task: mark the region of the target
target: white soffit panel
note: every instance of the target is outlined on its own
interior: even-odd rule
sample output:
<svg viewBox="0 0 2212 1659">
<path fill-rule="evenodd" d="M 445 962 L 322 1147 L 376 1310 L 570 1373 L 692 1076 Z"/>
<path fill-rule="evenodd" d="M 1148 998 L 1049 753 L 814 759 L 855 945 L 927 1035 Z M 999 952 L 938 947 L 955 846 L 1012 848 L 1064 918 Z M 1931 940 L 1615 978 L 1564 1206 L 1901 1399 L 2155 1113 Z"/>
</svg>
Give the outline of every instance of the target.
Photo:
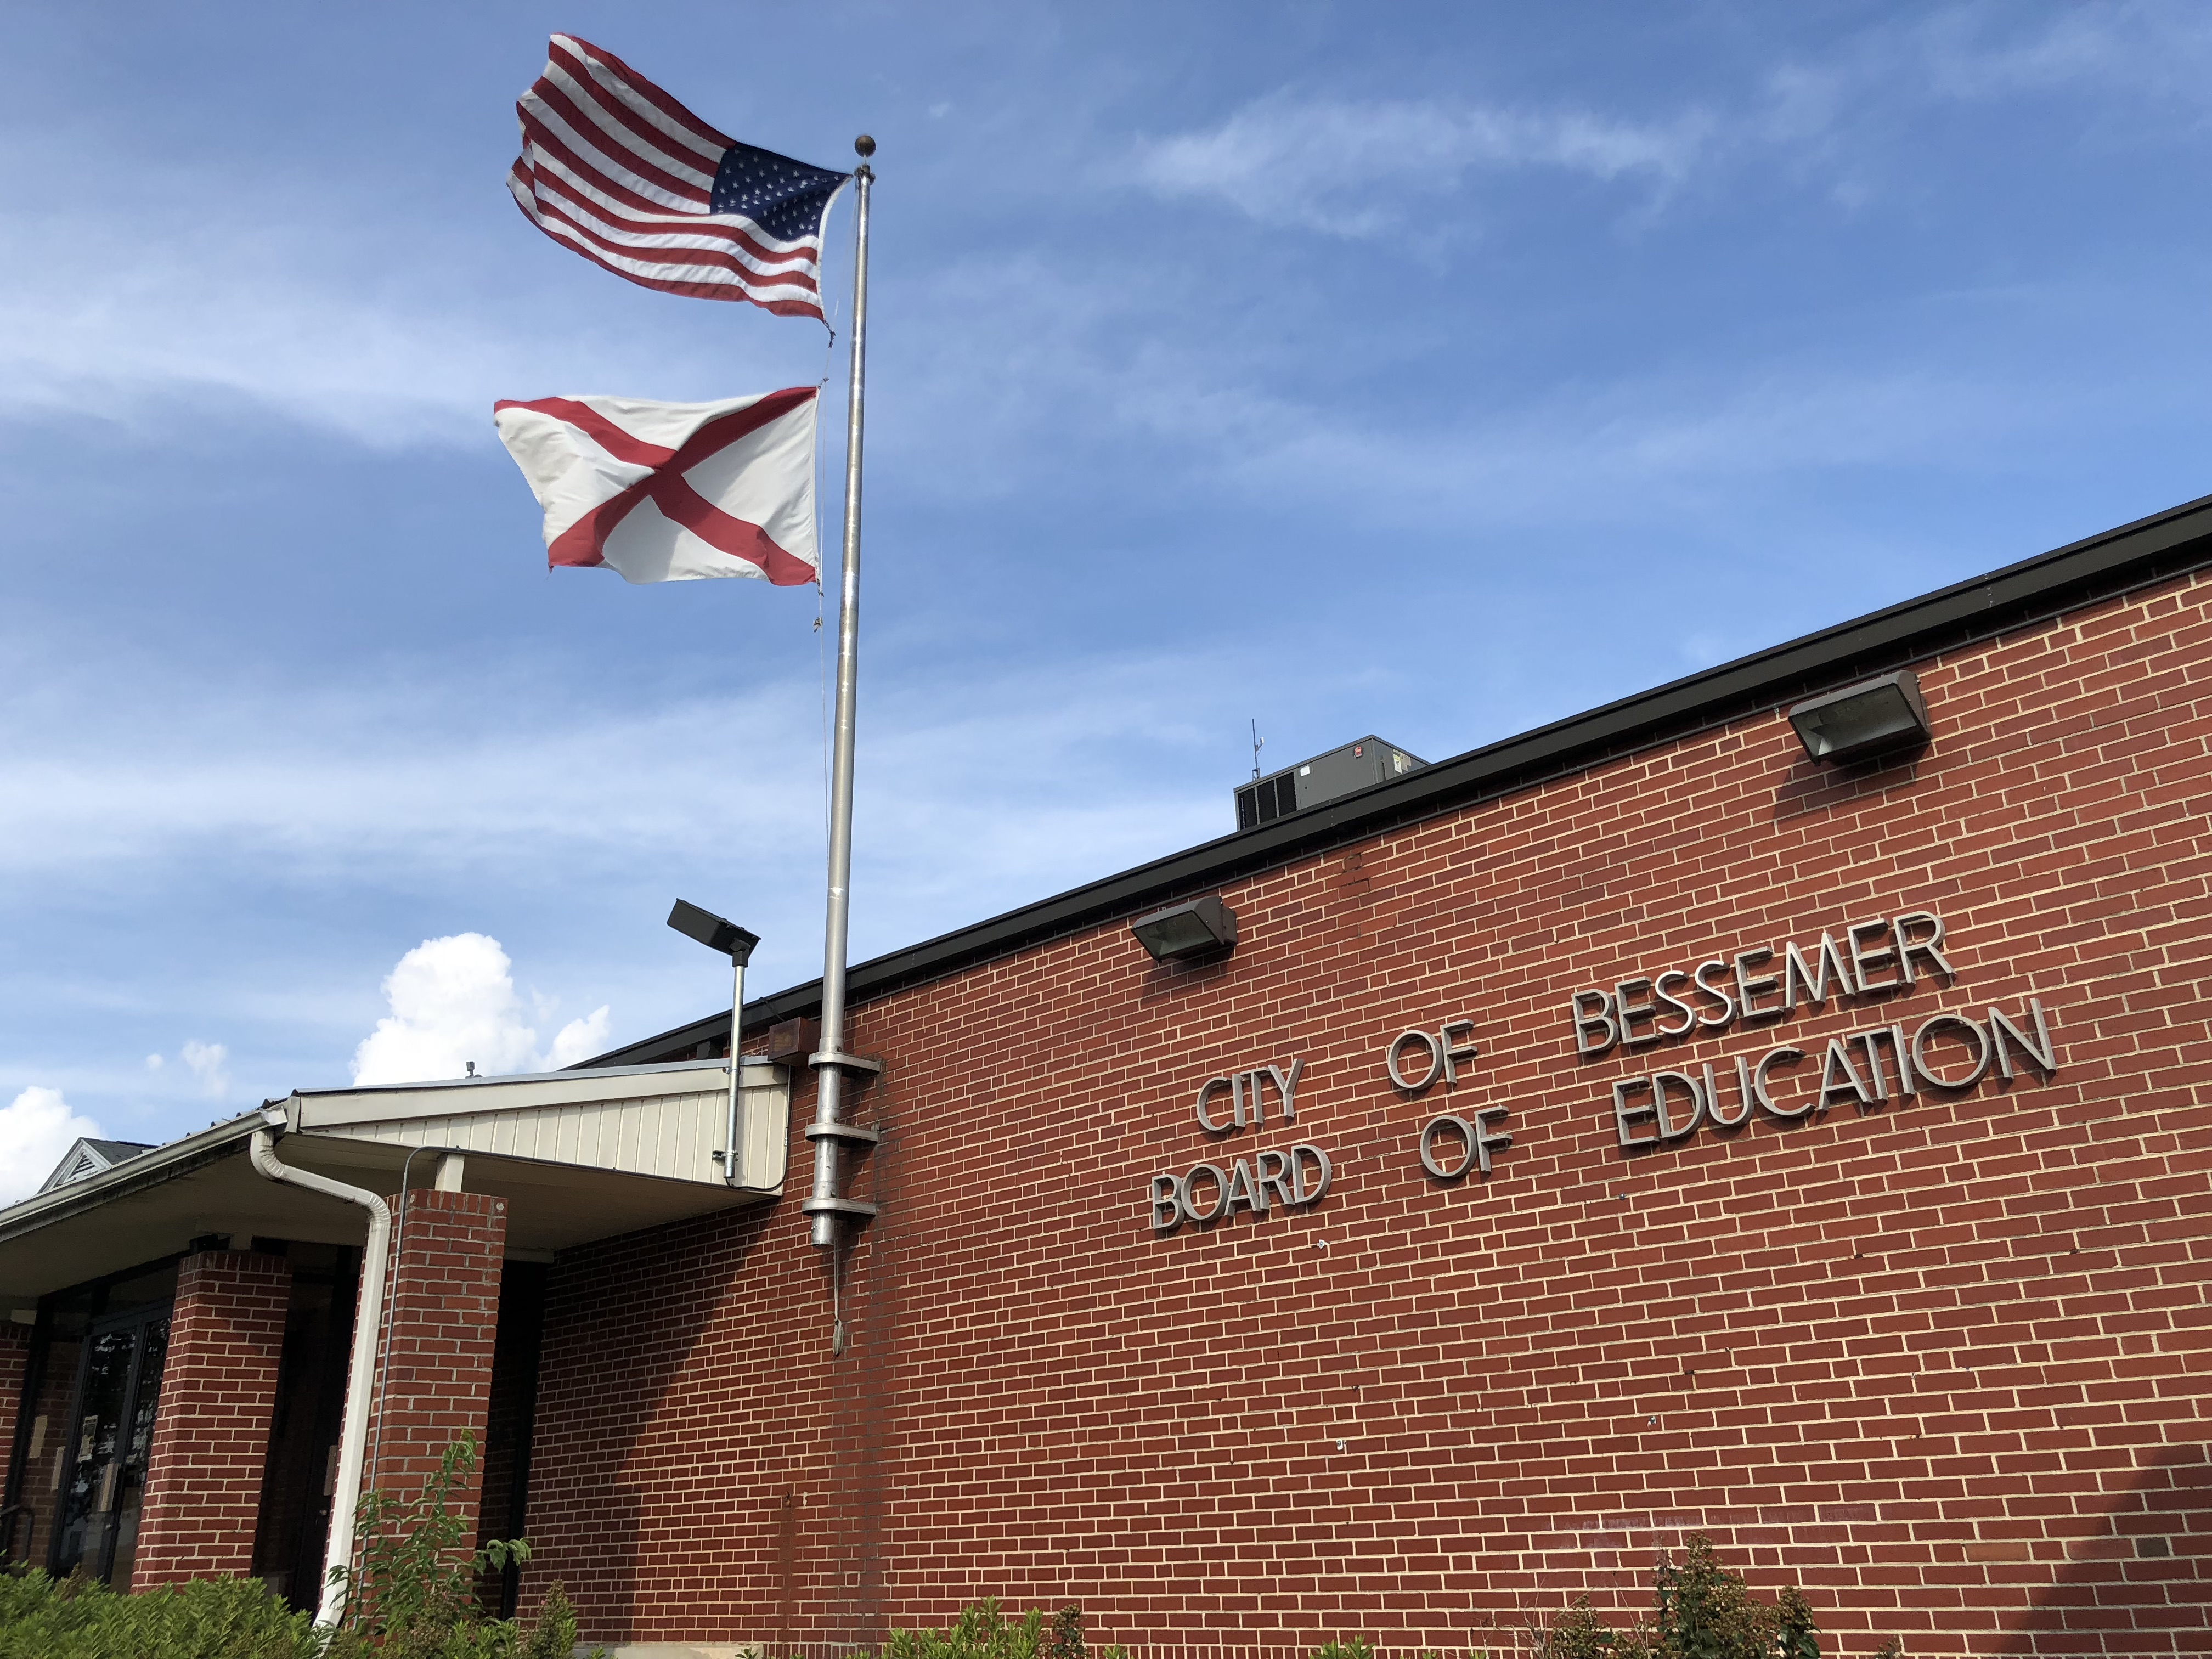
<svg viewBox="0 0 2212 1659">
<path fill-rule="evenodd" d="M 395 1147 L 434 1146 L 467 1153 L 725 1186 L 721 1160 L 728 1116 L 727 1070 L 719 1061 L 622 1074 L 556 1073 L 548 1077 L 295 1095 L 286 1103 L 294 1131 L 313 1137 L 371 1142 Z M 740 1186 L 765 1189 L 781 1186 L 788 1131 L 789 1088 L 781 1068 L 757 1061 L 747 1065 L 740 1097 Z"/>
</svg>

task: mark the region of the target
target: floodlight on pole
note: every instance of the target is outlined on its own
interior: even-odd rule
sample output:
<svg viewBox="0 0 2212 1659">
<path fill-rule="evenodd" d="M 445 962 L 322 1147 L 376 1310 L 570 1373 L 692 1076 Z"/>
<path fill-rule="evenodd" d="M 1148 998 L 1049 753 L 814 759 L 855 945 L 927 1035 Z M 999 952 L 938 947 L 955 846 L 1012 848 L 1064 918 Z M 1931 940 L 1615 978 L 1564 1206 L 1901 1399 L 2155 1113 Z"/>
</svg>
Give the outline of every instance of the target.
<svg viewBox="0 0 2212 1659">
<path fill-rule="evenodd" d="M 726 1182 L 736 1185 L 740 1173 L 739 1109 L 743 1060 L 741 1031 L 745 969 L 760 938 L 745 928 L 678 898 L 667 918 L 667 926 L 709 948 L 729 956 L 732 964 L 732 1011 L 730 1031 L 728 1108 L 725 1148 L 720 1152 Z"/>
</svg>

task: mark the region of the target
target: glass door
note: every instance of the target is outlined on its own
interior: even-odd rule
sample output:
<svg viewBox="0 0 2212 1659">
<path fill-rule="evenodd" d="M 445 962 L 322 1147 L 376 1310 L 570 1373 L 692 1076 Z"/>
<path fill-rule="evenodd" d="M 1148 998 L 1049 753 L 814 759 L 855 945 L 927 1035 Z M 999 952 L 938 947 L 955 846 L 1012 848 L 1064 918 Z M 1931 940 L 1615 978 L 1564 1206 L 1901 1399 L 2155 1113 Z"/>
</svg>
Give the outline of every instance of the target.
<svg viewBox="0 0 2212 1659">
<path fill-rule="evenodd" d="M 58 1577 L 80 1570 L 122 1590 L 129 1584 L 169 1323 L 167 1309 L 137 1312 L 95 1323 L 82 1349 L 73 1439 L 66 1448 L 68 1460 L 50 1569 Z"/>
</svg>

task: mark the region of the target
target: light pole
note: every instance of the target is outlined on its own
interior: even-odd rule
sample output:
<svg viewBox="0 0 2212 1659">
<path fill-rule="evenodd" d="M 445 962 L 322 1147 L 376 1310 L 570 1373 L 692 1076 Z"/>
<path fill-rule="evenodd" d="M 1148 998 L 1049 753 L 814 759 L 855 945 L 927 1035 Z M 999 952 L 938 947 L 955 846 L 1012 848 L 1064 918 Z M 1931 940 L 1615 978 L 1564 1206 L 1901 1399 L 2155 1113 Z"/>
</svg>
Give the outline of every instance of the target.
<svg viewBox="0 0 2212 1659">
<path fill-rule="evenodd" d="M 733 973 L 727 1122 L 722 1158 L 726 1182 L 737 1184 L 740 1168 L 739 1106 L 742 1061 L 741 1027 L 745 969 L 750 955 L 759 942 L 758 936 L 735 923 L 678 898 L 666 920 L 668 927 L 732 958 Z"/>
</svg>

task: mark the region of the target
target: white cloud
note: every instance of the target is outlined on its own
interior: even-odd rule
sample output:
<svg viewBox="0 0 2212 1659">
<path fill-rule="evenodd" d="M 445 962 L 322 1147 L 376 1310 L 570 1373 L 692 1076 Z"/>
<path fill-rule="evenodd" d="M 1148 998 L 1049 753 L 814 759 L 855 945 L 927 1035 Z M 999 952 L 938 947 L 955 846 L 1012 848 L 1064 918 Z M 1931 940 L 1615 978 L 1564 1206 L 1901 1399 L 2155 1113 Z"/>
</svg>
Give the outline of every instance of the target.
<svg viewBox="0 0 2212 1659">
<path fill-rule="evenodd" d="M 73 1112 L 59 1090 L 32 1085 L 22 1090 L 8 1106 L 0 1109 L 0 1204 L 12 1203 L 34 1193 L 76 1139 L 105 1139 L 105 1132 L 96 1121 Z"/>
<path fill-rule="evenodd" d="M 181 408 L 258 408 L 301 426 L 386 450 L 424 444 L 483 449 L 492 441 L 492 400 L 548 392 L 651 387 L 659 397 L 721 395 L 681 353 L 665 320 L 631 313 L 612 325 L 578 321 L 557 271 L 517 291 L 509 268 L 520 230 L 494 213 L 450 223 L 350 201 L 333 211 L 326 184 L 246 167 L 219 168 L 113 152 L 108 134 L 0 130 L 0 242 L 28 249 L 69 250 L 68 256 L 0 261 L 0 414 L 74 413 L 121 423 L 162 424 Z M 130 170 L 139 195 L 130 225 L 82 205 L 118 167 Z M 786 339 L 793 362 L 819 357 Z M 531 247 L 530 259 L 552 259 L 551 250 Z"/>
<path fill-rule="evenodd" d="M 547 1069 L 559 1069 L 580 1063 L 608 1048 L 611 1027 L 610 1006 L 602 1006 L 588 1016 L 568 1022 L 557 1032 L 546 1060 Z"/>
<path fill-rule="evenodd" d="M 220 1043 L 209 1044 L 188 1039 L 180 1048 L 180 1058 L 197 1079 L 204 1093 L 211 1097 L 220 1097 L 228 1092 L 230 1080 L 227 1068 L 228 1055 L 227 1046 Z"/>
<path fill-rule="evenodd" d="M 479 1076 L 556 1069 L 588 1057 L 604 1044 L 610 1028 L 610 1010 L 604 1006 L 560 1028 L 548 1054 L 540 1054 L 512 977 L 510 959 L 497 940 L 475 932 L 426 940 L 404 955 L 382 985 L 391 1012 L 356 1048 L 353 1080 L 358 1085 L 425 1081 L 462 1077 L 472 1061 Z"/>
<path fill-rule="evenodd" d="M 84 246 L 96 275 L 69 279 L 46 260 L 12 261 L 0 289 L 0 408 L 29 414 L 63 409 L 127 422 L 165 399 L 242 401 L 264 405 L 302 422 L 380 446 L 422 441 L 480 441 L 489 428 L 488 404 L 475 388 L 503 378 L 525 386 L 534 379 L 496 337 L 470 330 L 459 318 L 345 290 L 341 284 L 289 270 L 282 250 L 257 252 L 251 227 L 225 226 L 232 247 L 200 246 L 190 234 L 167 239 L 158 259 L 132 253 L 111 227 L 51 213 L 10 215 L 8 236 L 23 246 Z"/>
<path fill-rule="evenodd" d="M 1249 104 L 1212 128 L 1148 143 L 1139 151 L 1136 168 L 1140 181 L 1163 196 L 1216 196 L 1262 222 L 1297 225 L 1343 236 L 1375 236 L 1403 222 L 1413 197 L 1450 191 L 1474 168 L 1554 167 L 1608 180 L 1635 173 L 1665 185 L 1685 177 L 1707 141 L 1711 121 L 1694 111 L 1661 125 L 1619 121 L 1578 111 L 1522 112 L 1434 101 L 1347 101 L 1278 92 Z"/>
<path fill-rule="evenodd" d="M 1793 58 L 1767 73 L 1761 95 L 1725 124 L 1729 140 L 1749 153 L 1768 145 L 1838 171 L 1856 195 L 1866 187 L 1855 175 L 1894 143 L 1895 123 L 1915 108 L 2087 93 L 2100 99 L 2090 120 L 2069 123 L 2073 131 L 2173 131 L 2173 106 L 2181 107 L 2180 130 L 2203 125 L 2208 77 L 2212 77 L 2212 13 L 2199 6 L 2124 3 L 2074 4 L 2039 16 L 2033 9 L 1970 3 L 1943 8 L 1907 22 L 1869 27 L 1814 58 Z"/>
<path fill-rule="evenodd" d="M 0 759 L 15 787 L 0 793 L 0 869 L 58 877 L 167 860 L 252 857 L 302 878 L 340 878 L 364 868 L 512 872 L 516 847 L 532 847 L 538 866 L 593 872 L 633 872 L 641 860 L 693 860 L 702 848 L 742 847 L 760 868 L 811 869 L 823 848 L 820 712 L 811 685 L 629 711 L 574 707 L 553 684 L 482 677 L 276 696 L 258 685 L 179 697 L 161 710 L 104 706 L 82 694 L 86 682 L 58 659 L 36 688 L 0 691 Z M 925 885 L 960 884 L 978 867 L 1048 881 L 1168 850 L 1194 823 L 1185 805 L 1142 784 L 1104 795 L 1102 747 L 1180 741 L 1200 679 L 1233 684 L 1239 670 L 1226 659 L 1202 665 L 1142 658 L 1058 665 L 1036 672 L 880 680 L 863 727 L 862 798 L 872 844 Z M 686 757 L 721 752 L 732 729 L 756 734 L 752 768 L 685 767 Z M 584 812 L 548 779 L 591 778 L 593 809 Z M 1006 755 L 1052 756 L 1052 767 L 1007 768 Z M 507 709 L 529 709 L 528 724 L 509 724 Z"/>
<path fill-rule="evenodd" d="M 1891 130 L 1900 113 L 1918 107 L 2089 92 L 2124 100 L 2118 119 L 2168 125 L 2177 106 L 2185 125 L 2202 126 L 2212 64 L 2212 13 L 2201 7 L 2119 3 L 2069 6 L 2048 17 L 2021 15 L 2024 9 L 1972 3 L 1943 8 L 1901 25 L 1877 25 L 1830 45 L 1817 56 L 1780 63 L 1739 94 L 1655 122 L 1577 108 L 1504 108 L 1443 99 L 1350 100 L 1282 89 L 1251 101 L 1214 125 L 1140 143 L 1133 164 L 1137 182 L 1164 197 L 1215 197 L 1259 221 L 1358 238 L 1402 231 L 1432 198 L 1462 190 L 1470 173 L 1546 167 L 1609 181 L 1634 177 L 1663 197 L 1700 170 L 1809 163 L 1838 176 L 1831 194 L 1862 202 L 1872 188 L 1863 173 L 1894 142 Z"/>
<path fill-rule="evenodd" d="M 148 1071 L 161 1071 L 165 1064 L 164 1056 L 158 1053 L 147 1054 L 143 1064 Z"/>
<path fill-rule="evenodd" d="M 2139 0 L 2108 0 L 2064 6 L 2040 17 L 2011 8 L 1971 3 L 1942 9 L 1914 26 L 1899 42 L 1899 54 L 1913 64 L 1933 95 L 1978 100 L 2081 86 L 2118 91 L 2136 98 L 2178 94 L 2203 106 L 2205 75 L 2212 67 L 2212 14 L 2198 4 L 2141 3 Z"/>
</svg>

